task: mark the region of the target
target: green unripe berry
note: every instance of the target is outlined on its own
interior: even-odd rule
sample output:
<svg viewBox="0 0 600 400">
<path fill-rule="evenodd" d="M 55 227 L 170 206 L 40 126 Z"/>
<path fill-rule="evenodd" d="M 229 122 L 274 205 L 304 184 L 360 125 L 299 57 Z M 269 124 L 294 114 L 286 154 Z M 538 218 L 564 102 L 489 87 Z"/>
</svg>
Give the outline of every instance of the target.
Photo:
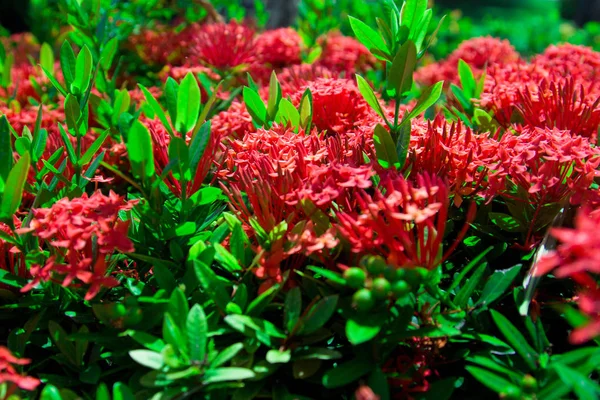
<svg viewBox="0 0 600 400">
<path fill-rule="evenodd" d="M 366 256 L 361 260 L 361 264 L 365 266 L 368 272 L 373 276 L 377 276 L 382 274 L 387 267 L 385 260 L 380 256 Z"/>
<path fill-rule="evenodd" d="M 393 267 L 389 266 L 387 266 L 383 273 L 384 277 L 389 281 L 392 282 L 394 282 L 399 279 L 398 278 L 397 270 Z"/>
<path fill-rule="evenodd" d="M 366 274 L 361 268 L 353 267 L 346 270 L 343 275 L 346 282 L 348 286 L 354 289 L 359 289 L 363 287 L 366 279 Z"/>
<path fill-rule="evenodd" d="M 372 287 L 371 289 L 375 298 L 379 300 L 385 299 L 389 294 L 392 286 L 388 280 L 380 277 L 373 280 Z"/>
<path fill-rule="evenodd" d="M 375 304 L 375 300 L 372 292 L 367 289 L 363 288 L 355 292 L 353 296 L 353 305 L 360 311 L 364 312 L 368 311 L 373 308 Z"/>
<path fill-rule="evenodd" d="M 405 274 L 404 279 L 410 286 L 414 288 L 418 288 L 421 284 L 422 280 L 422 274 L 416 269 L 407 269 L 409 270 L 405 270 Z"/>
<path fill-rule="evenodd" d="M 412 288 L 411 287 L 406 281 L 402 280 L 398 281 L 397 281 L 392 284 L 392 291 L 394 295 L 398 298 L 401 298 L 405 296 L 410 293 Z"/>
<path fill-rule="evenodd" d="M 522 378 L 521 385 L 524 391 L 525 392 L 530 394 L 536 392 L 538 388 L 538 383 L 536 379 L 536 378 L 531 375 L 527 374 Z"/>
</svg>

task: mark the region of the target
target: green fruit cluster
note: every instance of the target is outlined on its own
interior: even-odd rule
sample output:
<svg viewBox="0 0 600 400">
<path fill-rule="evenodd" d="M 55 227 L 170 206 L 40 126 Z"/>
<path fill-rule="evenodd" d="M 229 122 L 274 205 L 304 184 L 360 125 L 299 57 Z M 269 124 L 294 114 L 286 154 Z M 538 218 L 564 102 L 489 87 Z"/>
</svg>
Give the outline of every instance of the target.
<svg viewBox="0 0 600 400">
<path fill-rule="evenodd" d="M 356 290 L 353 296 L 353 306 L 359 311 L 366 312 L 370 310 L 379 302 L 387 301 L 389 299 L 398 299 L 418 290 L 421 284 L 427 276 L 428 271 L 422 268 L 401 269 L 388 265 L 382 257 L 378 256 L 366 256 L 361 261 L 359 267 L 353 267 L 349 268 L 344 272 L 344 276 L 347 286 Z"/>
</svg>

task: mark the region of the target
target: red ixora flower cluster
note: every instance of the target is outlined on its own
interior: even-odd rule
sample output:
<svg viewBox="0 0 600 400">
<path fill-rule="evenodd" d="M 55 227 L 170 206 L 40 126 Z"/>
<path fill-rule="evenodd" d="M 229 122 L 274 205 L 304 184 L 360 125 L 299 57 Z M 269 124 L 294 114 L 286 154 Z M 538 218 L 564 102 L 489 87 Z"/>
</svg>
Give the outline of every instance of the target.
<svg viewBox="0 0 600 400">
<path fill-rule="evenodd" d="M 9 398 L 11 393 L 12 393 L 18 388 L 30 391 L 34 390 L 42 383 L 38 379 L 20 374 L 17 370 L 16 366 L 21 366 L 29 364 L 31 361 L 28 359 L 22 359 L 15 356 L 11 353 L 9 349 L 3 346 L 0 346 L 0 383 L 8 383 L 14 385 L 13 388 L 9 386 L 8 393 L 6 393 L 6 398 Z"/>
<path fill-rule="evenodd" d="M 560 243 L 555 251 L 550 252 L 541 260 L 535 274 L 539 276 L 552 272 L 559 278 L 572 278 L 581 288 L 578 300 L 580 311 L 588 317 L 588 323 L 574 330 L 571 334 L 570 340 L 576 344 L 580 344 L 596 337 L 600 336 L 600 287 L 597 282 L 597 278 L 600 273 L 600 237 L 598 233 L 600 226 L 600 213 L 598 209 L 594 212 L 587 206 L 578 211 L 575 221 L 574 228 L 555 228 L 550 232 Z"/>
<path fill-rule="evenodd" d="M 91 300 L 98 294 L 102 287 L 112 288 L 118 285 L 118 280 L 107 275 L 109 258 L 115 251 L 130 252 L 134 250 L 133 244 L 127 235 L 129 221 L 119 220 L 119 212 L 130 210 L 137 201 L 124 202 L 124 198 L 111 191 L 107 197 L 98 191 L 90 196 L 86 194 L 79 198 L 70 199 L 66 198 L 59 200 L 51 208 L 33 209 L 33 217 L 29 228 L 20 229 L 20 233 L 31 232 L 35 236 L 47 242 L 50 246 L 51 255 L 44 265 L 33 265 L 30 270 L 33 280 L 21 290 L 25 292 L 31 290 L 41 282 L 53 281 L 60 282 L 64 287 L 73 286 L 73 282 L 76 280 L 87 286 L 86 300 Z"/>
<path fill-rule="evenodd" d="M 414 182 L 407 181 L 400 173 L 390 171 L 382 175 L 380 184 L 373 194 L 363 191 L 357 195 L 358 211 L 345 211 L 336 213 L 340 223 L 337 228 L 343 237 L 350 243 L 353 252 L 359 255 L 372 254 L 382 254 L 386 259 L 388 264 L 401 268 L 409 268 L 420 267 L 432 269 L 439 265 L 444 258 L 441 249 L 446 225 L 448 218 L 449 199 L 447 186 L 440 178 L 425 174 L 417 176 Z M 454 245 L 446 251 L 453 251 Z"/>
</svg>

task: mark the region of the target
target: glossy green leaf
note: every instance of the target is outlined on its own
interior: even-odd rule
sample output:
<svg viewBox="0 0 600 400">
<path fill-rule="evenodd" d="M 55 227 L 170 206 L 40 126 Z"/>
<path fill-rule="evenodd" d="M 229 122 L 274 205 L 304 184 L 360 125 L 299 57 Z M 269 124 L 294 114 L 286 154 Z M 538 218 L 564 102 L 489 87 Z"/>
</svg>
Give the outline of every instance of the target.
<svg viewBox="0 0 600 400">
<path fill-rule="evenodd" d="M 13 160 L 12 137 L 8 120 L 5 115 L 0 117 L 0 194 L 4 193 L 5 184 L 13 165 Z"/>
<path fill-rule="evenodd" d="M 79 53 L 77 57 L 76 62 L 75 78 L 71 86 L 71 90 L 76 94 L 83 94 L 88 88 L 90 84 L 92 77 L 93 57 L 91 52 L 87 46 L 84 46 Z"/>
<path fill-rule="evenodd" d="M 300 331 L 301 335 L 308 335 L 316 331 L 325 325 L 325 324 L 333 315 L 335 313 L 339 296 L 337 295 L 331 295 L 320 299 L 317 303 L 312 306 L 305 316 L 301 318 L 300 322 L 301 326 Z"/>
<path fill-rule="evenodd" d="M 217 277 L 213 270 L 203 262 L 199 260 L 194 260 L 194 270 L 199 281 L 204 290 L 213 300 L 219 309 L 224 310 L 231 299 L 230 296 L 225 289 L 224 285 Z"/>
<path fill-rule="evenodd" d="M 114 37 L 107 42 L 103 47 L 100 56 L 100 62 L 102 67 L 106 72 L 110 69 L 113 62 L 114 58 L 117 53 L 119 45 L 118 38 Z"/>
<path fill-rule="evenodd" d="M 376 366 L 360 359 L 354 359 L 343 364 L 339 364 L 326 372 L 323 376 L 322 383 L 326 388 L 330 389 L 340 387 L 356 381 L 373 370 Z"/>
<path fill-rule="evenodd" d="M 400 47 L 393 60 L 391 66 L 388 72 L 387 89 L 388 96 L 397 97 L 411 90 L 413 82 L 413 75 L 416 67 L 417 59 L 417 49 L 413 41 L 408 40 Z"/>
<path fill-rule="evenodd" d="M 299 111 L 300 115 L 300 126 L 304 129 L 305 133 L 309 133 L 312 125 L 313 111 L 313 99 L 312 94 L 307 87 L 301 99 Z"/>
<path fill-rule="evenodd" d="M 173 348 L 178 350 L 182 353 L 187 354 L 187 343 L 188 343 L 181 330 L 171 315 L 168 312 L 164 314 L 163 326 L 162 330 L 163 338 L 167 344 L 170 344 Z"/>
<path fill-rule="evenodd" d="M 461 58 L 458 63 L 458 72 L 460 81 L 463 91 L 465 95 L 469 100 L 475 97 L 476 93 L 477 85 L 473 72 L 468 64 L 464 61 Z"/>
<path fill-rule="evenodd" d="M 164 111 L 158 102 L 150 92 L 147 88 L 140 84 L 138 85 L 144 94 L 147 101 L 151 108 L 158 117 L 172 138 L 174 135 L 171 125 L 167 119 L 166 115 Z"/>
<path fill-rule="evenodd" d="M 163 367 L 164 363 L 162 355 L 160 353 L 148 350 L 141 349 L 139 350 L 135 350 L 129 351 L 130 357 L 139 364 L 148 368 L 155 370 L 159 370 Z"/>
<path fill-rule="evenodd" d="M 276 119 L 277 122 L 283 125 L 287 125 L 288 124 L 293 127 L 298 128 L 300 125 L 300 115 L 298 111 L 290 101 L 286 99 L 282 99 L 279 106 L 279 110 Z"/>
<path fill-rule="evenodd" d="M 131 390 L 128 386 L 120 382 L 118 382 L 114 384 L 113 389 L 113 400 L 135 400 L 135 397 Z"/>
<path fill-rule="evenodd" d="M 383 39 L 379 33 L 369 26 L 363 22 L 351 16 L 349 16 L 350 25 L 355 35 L 360 42 L 369 50 L 376 49 L 386 54 L 390 53 Z"/>
<path fill-rule="evenodd" d="M 98 136 L 86 151 L 83 155 L 79 161 L 79 165 L 83 166 L 87 165 L 91 160 L 104 143 L 110 134 L 110 130 L 106 130 Z"/>
<path fill-rule="evenodd" d="M 281 86 L 277 78 L 275 71 L 272 71 L 270 79 L 269 90 L 269 95 L 267 107 L 267 114 L 270 120 L 274 120 L 279 108 L 280 103 L 282 99 L 282 93 Z"/>
<path fill-rule="evenodd" d="M 176 121 L 177 117 L 177 106 L 178 92 L 179 86 L 173 78 L 169 77 L 166 82 L 165 89 L 165 97 L 167 109 L 171 121 Z"/>
<path fill-rule="evenodd" d="M 357 85 L 362 95 L 365 100 L 378 115 L 386 121 L 387 121 L 385 114 L 378 99 L 372 89 L 368 82 L 361 76 L 357 74 L 356 77 L 357 81 Z"/>
<path fill-rule="evenodd" d="M 471 276 L 465 283 L 461 288 L 454 299 L 454 303 L 463 310 L 468 304 L 468 301 L 471 296 L 481 281 L 487 267 L 487 263 L 483 261 Z"/>
<path fill-rule="evenodd" d="M 262 126 L 267 122 L 267 109 L 265 105 L 257 92 L 247 87 L 243 87 L 243 96 L 244 102 L 249 113 L 257 125 Z"/>
<path fill-rule="evenodd" d="M 75 55 L 71 46 L 69 42 L 65 41 L 61 47 L 60 54 L 60 62 L 63 75 L 66 85 L 68 90 L 74 81 L 76 76 L 76 60 Z"/>
<path fill-rule="evenodd" d="M 520 272 L 522 265 L 519 264 L 505 270 L 496 270 L 487 281 L 483 289 L 481 296 L 476 304 L 481 306 L 486 307 L 505 293 L 506 293 L 513 281 Z"/>
<path fill-rule="evenodd" d="M 40 49 L 40 65 L 47 70 L 53 73 L 54 71 L 54 55 L 52 47 L 47 43 L 43 43 Z"/>
<path fill-rule="evenodd" d="M 416 28 L 423 17 L 427 8 L 427 0 L 406 0 L 403 7 L 402 12 L 401 21 L 402 19 L 402 26 L 406 26 L 411 30 L 417 29 Z"/>
<path fill-rule="evenodd" d="M 132 126 L 128 134 L 127 148 L 133 174 L 138 178 L 144 180 L 152 178 L 155 173 L 155 169 L 151 136 L 147 128 L 139 121 L 135 121 Z"/>
<path fill-rule="evenodd" d="M 480 382 L 484 385 L 492 390 L 497 393 L 503 393 L 511 389 L 513 392 L 519 393 L 520 389 L 515 385 L 505 378 L 497 374 L 486 369 L 474 366 L 467 366 L 466 369 L 469 372 Z"/>
<path fill-rule="evenodd" d="M 508 342 L 523 359 L 531 370 L 536 370 L 536 363 L 538 359 L 538 355 L 536 352 L 526 340 L 524 336 L 519 331 L 508 319 L 498 312 L 494 310 L 490 310 L 490 312 L 494 321 Z"/>
<path fill-rule="evenodd" d="M 233 367 L 223 367 L 207 370 L 203 378 L 203 384 L 209 385 L 208 384 L 221 382 L 242 380 L 251 379 L 256 376 L 255 372 L 250 369 L 245 368 Z"/>
<path fill-rule="evenodd" d="M 397 153 L 396 152 L 396 146 L 388 130 L 380 124 L 377 124 L 374 131 L 373 140 L 376 153 L 379 164 L 385 168 L 390 168 L 393 166 L 397 167 L 400 165 Z"/>
<path fill-rule="evenodd" d="M 177 116 L 175 126 L 177 131 L 183 134 L 191 131 L 194 127 L 199 116 L 201 95 L 198 83 L 193 73 L 188 72 L 180 84 L 177 94 Z"/>
<path fill-rule="evenodd" d="M 301 292 L 299 287 L 295 287 L 288 291 L 286 295 L 284 306 L 284 324 L 288 332 L 292 332 L 298 321 L 300 317 L 302 309 L 302 297 Z"/>
<path fill-rule="evenodd" d="M 210 367 L 213 368 L 218 367 L 226 363 L 230 360 L 234 358 L 244 347 L 243 343 L 236 343 L 220 351 L 210 364 Z"/>
<path fill-rule="evenodd" d="M 434 105 L 440 97 L 442 92 L 444 82 L 440 81 L 426 89 L 417 100 L 417 105 L 411 111 L 405 119 L 409 120 L 419 115 L 424 112 L 430 107 Z"/>
<path fill-rule="evenodd" d="M 12 218 L 19 208 L 22 200 L 25 185 L 30 166 L 31 160 L 29 153 L 24 153 L 10 171 L 6 180 L 5 188 L 10 188 L 4 191 L 0 205 L 0 220 L 12 222 Z"/>
</svg>

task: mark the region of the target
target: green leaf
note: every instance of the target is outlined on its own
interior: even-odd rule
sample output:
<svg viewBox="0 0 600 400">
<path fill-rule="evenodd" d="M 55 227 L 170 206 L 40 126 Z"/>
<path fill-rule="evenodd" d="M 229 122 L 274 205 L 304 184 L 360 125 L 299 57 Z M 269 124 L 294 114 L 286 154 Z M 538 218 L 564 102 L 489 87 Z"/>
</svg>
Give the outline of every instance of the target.
<svg viewBox="0 0 600 400">
<path fill-rule="evenodd" d="M 167 119 L 166 115 L 165 115 L 164 111 L 158 102 L 150 92 L 142 84 L 138 85 L 144 94 L 147 101 L 151 108 L 158 117 L 167 131 L 172 138 L 174 135 L 171 125 Z"/>
<path fill-rule="evenodd" d="M 141 349 L 129 351 L 130 357 L 139 364 L 148 368 L 155 370 L 159 370 L 163 367 L 164 363 L 162 355 L 160 353 L 148 350 Z"/>
<path fill-rule="evenodd" d="M 313 111 L 313 96 L 308 87 L 303 94 L 301 99 L 299 111 L 300 115 L 300 126 L 304 129 L 305 133 L 309 133 L 312 125 Z"/>
<path fill-rule="evenodd" d="M 148 333 L 140 331 L 128 330 L 122 334 L 130 337 L 138 343 L 142 345 L 148 349 L 154 352 L 160 353 L 165 346 L 165 342 L 161 339 L 154 336 Z"/>
<path fill-rule="evenodd" d="M 224 311 L 230 300 L 230 295 L 227 293 L 223 284 L 217 277 L 213 270 L 203 262 L 198 260 L 194 260 L 194 269 L 199 280 L 204 290 L 215 303 L 220 310 Z"/>
<path fill-rule="evenodd" d="M 79 122 L 81 115 L 81 111 L 79 103 L 74 95 L 68 94 L 64 101 L 64 109 L 66 120 L 67 126 L 70 133 L 74 136 L 78 136 L 79 132 Z"/>
<path fill-rule="evenodd" d="M 274 364 L 283 364 L 288 363 L 291 359 L 291 350 L 287 349 L 288 350 L 272 349 L 267 352 L 266 357 L 267 362 Z"/>
<path fill-rule="evenodd" d="M 279 108 L 278 114 L 275 120 L 283 125 L 289 125 L 296 128 L 300 127 L 300 115 L 298 111 L 290 101 L 286 99 L 282 99 L 280 103 Z"/>
<path fill-rule="evenodd" d="M 4 191 L 0 205 L 0 219 L 9 223 L 12 223 L 13 216 L 18 210 L 22 200 L 23 192 L 29 171 L 31 159 L 29 153 L 25 153 L 16 163 L 8 175 L 6 182 L 5 187 L 10 189 Z"/>
<path fill-rule="evenodd" d="M 410 120 L 419 115 L 425 111 L 430 107 L 435 104 L 440 97 L 443 87 L 444 82 L 440 81 L 426 89 L 421 95 L 417 101 L 417 104 L 405 118 L 405 120 Z"/>
<path fill-rule="evenodd" d="M 379 164 L 385 168 L 399 167 L 400 163 L 398 159 L 398 155 L 396 152 L 396 146 L 389 132 L 381 124 L 377 124 L 374 131 L 373 140 Z"/>
<path fill-rule="evenodd" d="M 107 129 L 93 142 L 85 153 L 79 161 L 79 165 L 84 166 L 88 164 L 92 159 L 92 158 L 104 143 L 111 131 Z"/>
<path fill-rule="evenodd" d="M 174 164 L 172 171 L 174 177 L 179 180 L 184 179 L 188 181 L 191 179 L 191 175 L 189 171 L 189 152 L 185 140 L 179 137 L 175 137 L 171 139 L 168 149 L 169 162 Z"/>
<path fill-rule="evenodd" d="M 49 71 L 53 73 L 54 69 L 54 55 L 52 47 L 47 43 L 43 43 L 40 49 L 40 63 L 42 67 Z"/>
<path fill-rule="evenodd" d="M 195 304 L 190 311 L 187 318 L 186 328 L 188 345 L 190 358 L 192 361 L 203 362 L 206 354 L 206 350 L 208 334 L 208 326 L 205 314 L 200 304 Z"/>
<path fill-rule="evenodd" d="M 338 273 L 334 271 L 324 268 L 313 266 L 308 266 L 307 269 L 314 272 L 335 283 L 340 285 L 344 285 L 346 284 L 346 280 Z"/>
<path fill-rule="evenodd" d="M 469 101 L 476 96 L 476 89 L 477 83 L 474 76 L 473 72 L 468 64 L 464 61 L 461 58 L 458 62 L 458 73 L 463 92 Z"/>
<path fill-rule="evenodd" d="M 270 77 L 269 94 L 267 109 L 267 114 L 270 120 L 274 120 L 279 108 L 280 103 L 282 99 L 282 92 L 281 87 L 276 75 L 275 71 L 273 70 Z"/>
<path fill-rule="evenodd" d="M 481 296 L 476 304 L 485 307 L 487 306 L 504 294 L 518 274 L 522 266 L 519 264 L 505 270 L 496 270 L 488 280 L 485 285 Z"/>
<path fill-rule="evenodd" d="M 153 275 L 160 289 L 164 289 L 168 293 L 174 291 L 177 285 L 176 281 L 171 271 L 165 266 L 160 264 L 153 265 Z"/>
<path fill-rule="evenodd" d="M 301 314 L 302 300 L 301 292 L 299 287 L 295 287 L 288 291 L 285 299 L 284 308 L 284 323 L 285 327 L 288 332 L 292 332 Z"/>
<path fill-rule="evenodd" d="M 165 89 L 165 97 L 167 108 L 171 121 L 176 121 L 177 115 L 177 107 L 178 91 L 179 87 L 177 83 L 173 78 L 169 77 L 166 82 Z"/>
<path fill-rule="evenodd" d="M 402 169 L 406 162 L 410 143 L 411 129 L 411 119 L 405 118 L 398 128 L 397 132 L 396 153 L 398 160 L 399 164 L 398 169 Z"/>
<path fill-rule="evenodd" d="M 345 330 L 349 341 L 355 346 L 369 341 L 376 337 L 381 330 L 385 319 L 381 320 L 378 318 L 368 318 L 372 316 L 361 316 L 357 315 L 347 320 Z"/>
<path fill-rule="evenodd" d="M 216 254 L 216 260 L 226 269 L 231 272 L 242 271 L 242 267 L 239 264 L 236 258 L 226 249 L 221 245 L 215 242 L 214 247 Z"/>
<path fill-rule="evenodd" d="M 367 381 L 368 385 L 379 398 L 379 400 L 390 400 L 390 390 L 387 378 L 385 374 L 381 369 L 377 368 L 370 374 Z"/>
<path fill-rule="evenodd" d="M 514 325 L 512 325 L 508 319 L 498 312 L 494 310 L 490 310 L 493 319 L 497 326 L 509 343 L 523 359 L 531 370 L 536 370 L 536 362 L 539 356 L 526 340 L 524 336 L 520 333 Z"/>
<path fill-rule="evenodd" d="M 480 282 L 484 274 L 487 267 L 487 263 L 485 262 L 478 267 L 472 275 L 465 283 L 461 288 L 455 297 L 454 302 L 459 308 L 464 309 L 467 305 L 469 299 L 475 290 L 477 286 Z"/>
<path fill-rule="evenodd" d="M 369 26 L 363 22 L 349 15 L 349 21 L 352 29 L 357 39 L 369 50 L 376 49 L 389 56 L 389 51 L 383 39 L 379 33 Z"/>
<path fill-rule="evenodd" d="M 253 119 L 256 124 L 260 126 L 264 126 L 267 121 L 267 109 L 264 104 L 262 100 L 257 92 L 247 87 L 243 87 L 243 96 L 244 102 L 249 113 Z"/>
<path fill-rule="evenodd" d="M 153 156 L 152 140 L 148 129 L 137 119 L 133 124 L 128 134 L 127 147 L 129 157 L 131 164 L 131 168 L 134 176 L 140 179 L 145 180 L 152 178 L 155 173 L 155 168 Z"/>
<path fill-rule="evenodd" d="M 76 62 L 75 78 L 71 86 L 71 91 L 75 94 L 81 94 L 85 92 L 89 87 L 92 76 L 93 57 L 91 52 L 88 47 L 84 45 L 77 57 Z"/>
<path fill-rule="evenodd" d="M 66 85 L 68 90 L 73 82 L 74 82 L 76 74 L 76 60 L 75 55 L 71 46 L 69 42 L 65 41 L 61 47 L 60 54 L 60 62 L 63 75 Z M 66 92 L 62 94 L 66 96 Z"/>
<path fill-rule="evenodd" d="M 233 314 L 225 316 L 224 321 L 231 327 L 249 337 L 255 338 L 266 345 L 271 347 L 279 341 L 273 341 L 272 338 L 279 339 L 285 339 L 286 335 L 282 332 L 273 324 L 269 321 L 238 314 Z"/>
<path fill-rule="evenodd" d="M 61 137 L 63 144 L 65 147 L 69 160 L 72 164 L 76 164 L 77 162 L 77 157 L 75 153 L 75 149 L 74 149 L 70 139 L 64 128 L 61 124 L 58 124 L 58 126 Z"/>
<path fill-rule="evenodd" d="M 427 0 L 406 0 L 406 1 L 402 10 L 401 23 L 402 26 L 405 26 L 411 30 L 411 31 L 415 29 L 423 17 L 427 8 Z"/>
<path fill-rule="evenodd" d="M 325 325 L 325 324 L 333 315 L 336 310 L 339 295 L 331 295 L 323 298 L 316 303 L 300 321 L 301 326 L 299 333 L 303 335 L 308 335 L 316 331 Z"/>
<path fill-rule="evenodd" d="M 600 398 L 600 387 L 597 382 L 595 382 L 588 377 L 580 373 L 576 370 L 568 367 L 559 363 L 553 365 L 553 368 L 565 385 L 572 387 L 578 399 L 585 400 L 594 400 Z"/>
<path fill-rule="evenodd" d="M 199 116 L 200 108 L 201 95 L 198 83 L 193 73 L 188 72 L 180 84 L 177 94 L 177 116 L 175 126 L 177 131 L 183 134 L 191 131 L 194 127 Z"/>
<path fill-rule="evenodd" d="M 393 59 L 391 67 L 388 72 L 387 89 L 387 94 L 392 97 L 398 97 L 411 90 L 413 82 L 413 75 L 416 67 L 417 59 L 417 50 L 413 41 L 407 40 L 400 48 Z"/>
<path fill-rule="evenodd" d="M 60 391 L 54 386 L 50 384 L 46 384 L 48 385 L 45 385 L 40 397 L 40 400 L 64 400 L 60 393 Z"/>
<path fill-rule="evenodd" d="M 266 307 L 270 304 L 273 299 L 277 294 L 281 288 L 281 284 L 275 284 L 261 294 L 249 304 L 247 309 L 246 314 L 250 316 L 259 316 Z"/>
<path fill-rule="evenodd" d="M 47 70 L 43 67 L 41 67 L 44 73 L 48 79 L 49 79 L 52 84 L 63 96 L 67 96 L 68 93 L 56 79 L 51 72 Z"/>
<path fill-rule="evenodd" d="M 359 90 L 365 100 L 376 113 L 387 122 L 387 119 L 379 101 L 377 98 L 368 82 L 361 76 L 357 74 L 356 77 Z"/>
<path fill-rule="evenodd" d="M 113 389 L 113 400 L 135 400 L 135 396 L 133 394 L 131 390 L 128 386 L 120 382 L 118 382 L 114 384 Z"/>
<path fill-rule="evenodd" d="M 100 62 L 102 67 L 105 71 L 109 70 L 111 66 L 118 49 L 119 45 L 118 38 L 114 37 L 107 42 L 104 46 L 101 52 L 100 57 Z"/>
<path fill-rule="evenodd" d="M 527 227 L 521 225 L 518 220 L 514 218 L 508 214 L 497 212 L 489 212 L 488 214 L 490 221 L 503 230 L 510 233 L 523 232 L 527 230 Z"/>
<path fill-rule="evenodd" d="M 56 345 L 60 351 L 63 356 L 74 366 L 78 366 L 78 365 L 75 359 L 75 347 L 73 343 L 68 340 L 68 336 L 64 329 L 57 323 L 53 321 L 48 321 L 48 331 L 52 340 Z"/>
<path fill-rule="evenodd" d="M 464 368 L 470 373 L 480 382 L 484 385 L 497 393 L 504 393 L 510 389 L 514 393 L 519 393 L 520 389 L 509 381 L 503 377 L 496 374 L 486 369 L 474 366 L 468 366 Z"/>
<path fill-rule="evenodd" d="M 187 340 L 183 336 L 181 330 L 171 315 L 167 311 L 164 315 L 163 326 L 162 330 L 163 338 L 167 344 L 173 345 L 173 348 L 184 354 L 187 354 Z"/>
<path fill-rule="evenodd" d="M 176 287 L 172 292 L 169 299 L 169 303 L 167 308 L 167 312 L 172 316 L 174 321 L 177 325 L 181 332 L 185 332 L 186 328 L 189 311 L 189 307 L 187 298 L 185 293 L 180 287 Z"/>
<path fill-rule="evenodd" d="M 232 367 L 223 367 L 208 370 L 204 375 L 203 380 L 203 384 L 207 385 L 213 383 L 242 380 L 251 379 L 256 376 L 255 372 L 251 370 L 246 368 Z"/>
<path fill-rule="evenodd" d="M 210 367 L 213 368 L 218 367 L 226 363 L 230 360 L 234 358 L 244 347 L 243 343 L 236 343 L 220 351 L 210 364 Z"/>
<path fill-rule="evenodd" d="M 10 125 L 5 115 L 0 117 L 0 194 L 4 193 L 5 184 L 13 165 L 13 154 L 11 133 L 10 129 Z"/>
<path fill-rule="evenodd" d="M 19 288 L 21 288 L 27 284 L 27 280 L 23 278 L 13 274 L 5 270 L 0 270 L 0 283 L 1 283 L 8 286 Z"/>
<path fill-rule="evenodd" d="M 326 372 L 323 376 L 322 383 L 326 388 L 331 389 L 341 387 L 356 381 L 373 370 L 376 367 L 372 364 L 360 359 L 354 359 L 350 361 L 336 366 Z"/>
<path fill-rule="evenodd" d="M 192 137 L 190 144 L 189 152 L 190 156 L 190 170 L 195 177 L 197 168 L 201 161 L 203 157 L 211 137 L 211 121 L 209 120 L 202 125 L 196 135 Z"/>
</svg>

